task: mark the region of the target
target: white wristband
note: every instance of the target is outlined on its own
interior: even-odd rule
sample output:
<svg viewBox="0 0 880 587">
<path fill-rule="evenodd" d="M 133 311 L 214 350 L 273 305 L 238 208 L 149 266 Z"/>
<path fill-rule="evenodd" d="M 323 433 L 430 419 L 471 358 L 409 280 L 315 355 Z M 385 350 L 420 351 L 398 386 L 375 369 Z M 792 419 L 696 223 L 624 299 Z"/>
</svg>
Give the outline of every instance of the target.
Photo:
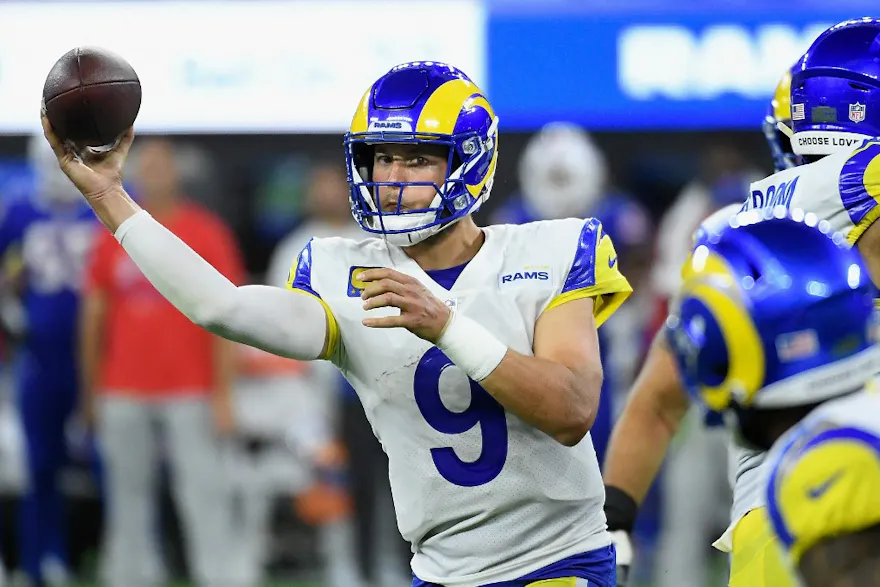
<svg viewBox="0 0 880 587">
<path fill-rule="evenodd" d="M 479 382 L 489 376 L 500 363 L 509 348 L 501 342 L 478 323 L 454 311 L 441 337 L 436 341 L 436 346 L 457 366 L 464 371 L 472 380 Z"/>
</svg>

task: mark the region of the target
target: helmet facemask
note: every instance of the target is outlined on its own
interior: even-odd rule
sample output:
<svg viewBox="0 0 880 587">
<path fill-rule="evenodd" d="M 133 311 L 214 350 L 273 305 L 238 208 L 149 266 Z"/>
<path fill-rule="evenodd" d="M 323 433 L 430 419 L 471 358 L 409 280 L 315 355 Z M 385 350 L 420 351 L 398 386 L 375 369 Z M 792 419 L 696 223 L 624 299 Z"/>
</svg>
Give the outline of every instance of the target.
<svg viewBox="0 0 880 587">
<path fill-rule="evenodd" d="M 477 210 L 488 197 L 493 183 L 497 130 L 497 117 L 483 139 L 477 130 L 453 135 L 433 133 L 397 132 L 380 132 L 350 133 L 345 141 L 352 213 L 355 219 L 366 232 L 383 235 L 388 242 L 400 246 L 409 246 L 423 241 Z M 373 181 L 373 173 L 375 149 L 379 144 L 407 144 L 444 146 L 448 149 L 445 179 L 441 184 L 426 181 L 380 182 Z M 411 187 L 432 187 L 435 194 L 428 207 L 407 208 L 405 198 L 406 190 Z M 378 191 L 384 187 L 399 188 L 396 209 L 383 211 Z M 478 178 L 485 177 L 488 172 L 489 177 L 481 182 Z"/>
</svg>

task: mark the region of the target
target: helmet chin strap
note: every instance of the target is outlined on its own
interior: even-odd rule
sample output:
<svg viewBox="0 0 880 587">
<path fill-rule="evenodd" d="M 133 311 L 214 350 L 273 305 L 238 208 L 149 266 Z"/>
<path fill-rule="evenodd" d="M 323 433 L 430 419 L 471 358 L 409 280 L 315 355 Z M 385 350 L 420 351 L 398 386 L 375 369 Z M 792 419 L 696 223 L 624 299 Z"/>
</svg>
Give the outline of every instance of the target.
<svg viewBox="0 0 880 587">
<path fill-rule="evenodd" d="M 415 230 L 408 232 L 387 234 L 382 232 L 381 235 L 386 244 L 391 244 L 405 248 L 420 243 L 454 225 L 464 217 L 461 217 L 452 221 L 427 227 L 422 229 Z M 428 212 L 427 216 L 431 216 Z"/>
</svg>

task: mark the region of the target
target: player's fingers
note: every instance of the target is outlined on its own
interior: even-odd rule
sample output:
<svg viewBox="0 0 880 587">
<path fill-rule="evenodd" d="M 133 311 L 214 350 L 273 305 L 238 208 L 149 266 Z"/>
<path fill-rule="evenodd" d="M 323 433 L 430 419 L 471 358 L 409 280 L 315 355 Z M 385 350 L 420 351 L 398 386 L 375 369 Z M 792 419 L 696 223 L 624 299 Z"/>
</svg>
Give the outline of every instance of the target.
<svg viewBox="0 0 880 587">
<path fill-rule="evenodd" d="M 357 279 L 366 283 L 375 281 L 386 278 L 390 270 L 383 268 L 375 268 L 371 269 L 366 269 L 354 277 Z"/>
<path fill-rule="evenodd" d="M 388 292 L 368 299 L 364 302 L 363 306 L 364 310 L 367 310 L 384 307 L 395 307 L 403 309 L 406 304 L 406 299 L 398 294 L 392 292 Z"/>
<path fill-rule="evenodd" d="M 364 289 L 361 295 L 362 299 L 369 299 L 388 292 L 392 292 L 401 295 L 405 295 L 406 291 L 406 286 L 398 282 L 388 278 L 385 278 L 378 281 L 370 282 L 368 284 Z"/>
<path fill-rule="evenodd" d="M 413 281 L 412 277 L 390 268 L 374 268 L 364 270 L 357 278 L 364 282 L 371 282 L 383 279 L 390 279 L 402 283 L 409 283 Z"/>
<path fill-rule="evenodd" d="M 124 158 L 127 158 L 130 149 L 134 138 L 134 127 L 132 126 L 124 132 L 114 150 L 116 152 Z"/>
<path fill-rule="evenodd" d="M 373 328 L 389 328 L 406 327 L 406 317 L 402 316 L 388 316 L 390 317 L 372 318 L 366 318 L 362 320 L 362 325 Z"/>
<path fill-rule="evenodd" d="M 60 139 L 55 133 L 45 113 L 41 107 L 41 122 L 44 136 L 48 142 L 56 156 L 60 159 L 67 154 L 67 150 Z"/>
<path fill-rule="evenodd" d="M 80 160 L 78 154 L 67 144 L 58 137 L 45 114 L 45 112 L 41 112 L 41 120 L 44 136 L 58 159 L 59 165 L 63 172 L 72 178 L 72 174 L 80 173 L 77 167 L 84 166 Z"/>
</svg>

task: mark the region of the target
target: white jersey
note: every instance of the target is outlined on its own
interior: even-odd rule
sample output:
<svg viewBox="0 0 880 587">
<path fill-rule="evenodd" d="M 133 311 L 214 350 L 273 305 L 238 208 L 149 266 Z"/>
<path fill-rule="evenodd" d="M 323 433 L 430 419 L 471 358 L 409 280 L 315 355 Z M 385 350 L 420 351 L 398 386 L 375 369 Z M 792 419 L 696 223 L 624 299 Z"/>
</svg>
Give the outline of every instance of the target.
<svg viewBox="0 0 880 587">
<path fill-rule="evenodd" d="M 819 222 L 826 222 L 830 229 L 841 233 L 851 244 L 856 242 L 861 235 L 880 215 L 880 175 L 877 171 L 880 160 L 880 140 L 867 140 L 853 151 L 846 151 L 827 156 L 813 163 L 783 170 L 751 185 L 751 193 L 743 206 L 743 210 L 770 208 L 780 205 L 790 209 L 800 208 L 806 212 L 815 214 Z"/>
<path fill-rule="evenodd" d="M 448 291 L 431 279 L 402 249 L 381 240 L 315 239 L 302 251 L 287 285 L 317 295 L 330 311 L 330 356 L 358 393 L 368 418 L 389 459 L 390 480 L 400 533 L 413 545 L 412 571 L 423 581 L 466 587 L 514 579 L 561 560 L 611 544 L 603 511 L 604 489 L 590 435 L 574 447 L 566 447 L 508 412 L 429 343 L 402 329 L 370 329 L 361 324 L 366 316 L 396 315 L 395 307 L 363 311 L 357 272 L 368 267 L 391 267 L 418 279 L 431 293 L 482 325 L 514 351 L 531 356 L 535 324 L 542 311 L 573 300 L 593 296 L 597 325 L 609 317 L 632 290 L 620 272 L 613 246 L 597 220 L 570 219 L 485 227 L 486 241 Z"/>
<path fill-rule="evenodd" d="M 765 464 L 767 453 L 763 451 L 745 448 L 732 439 L 729 445 L 728 457 L 730 461 L 732 495 L 733 493 L 730 519 L 730 523 L 723 534 L 713 543 L 714 547 L 723 552 L 730 553 L 733 547 L 733 533 L 740 520 L 751 510 L 765 506 L 763 488 L 766 476 Z"/>
<path fill-rule="evenodd" d="M 880 524 L 880 430 L 880 397 L 875 380 L 862 391 L 824 403 L 775 443 L 768 456 L 769 469 L 765 487 L 768 509 L 776 537 L 796 562 L 810 548 L 823 540 L 859 531 Z"/>
</svg>

